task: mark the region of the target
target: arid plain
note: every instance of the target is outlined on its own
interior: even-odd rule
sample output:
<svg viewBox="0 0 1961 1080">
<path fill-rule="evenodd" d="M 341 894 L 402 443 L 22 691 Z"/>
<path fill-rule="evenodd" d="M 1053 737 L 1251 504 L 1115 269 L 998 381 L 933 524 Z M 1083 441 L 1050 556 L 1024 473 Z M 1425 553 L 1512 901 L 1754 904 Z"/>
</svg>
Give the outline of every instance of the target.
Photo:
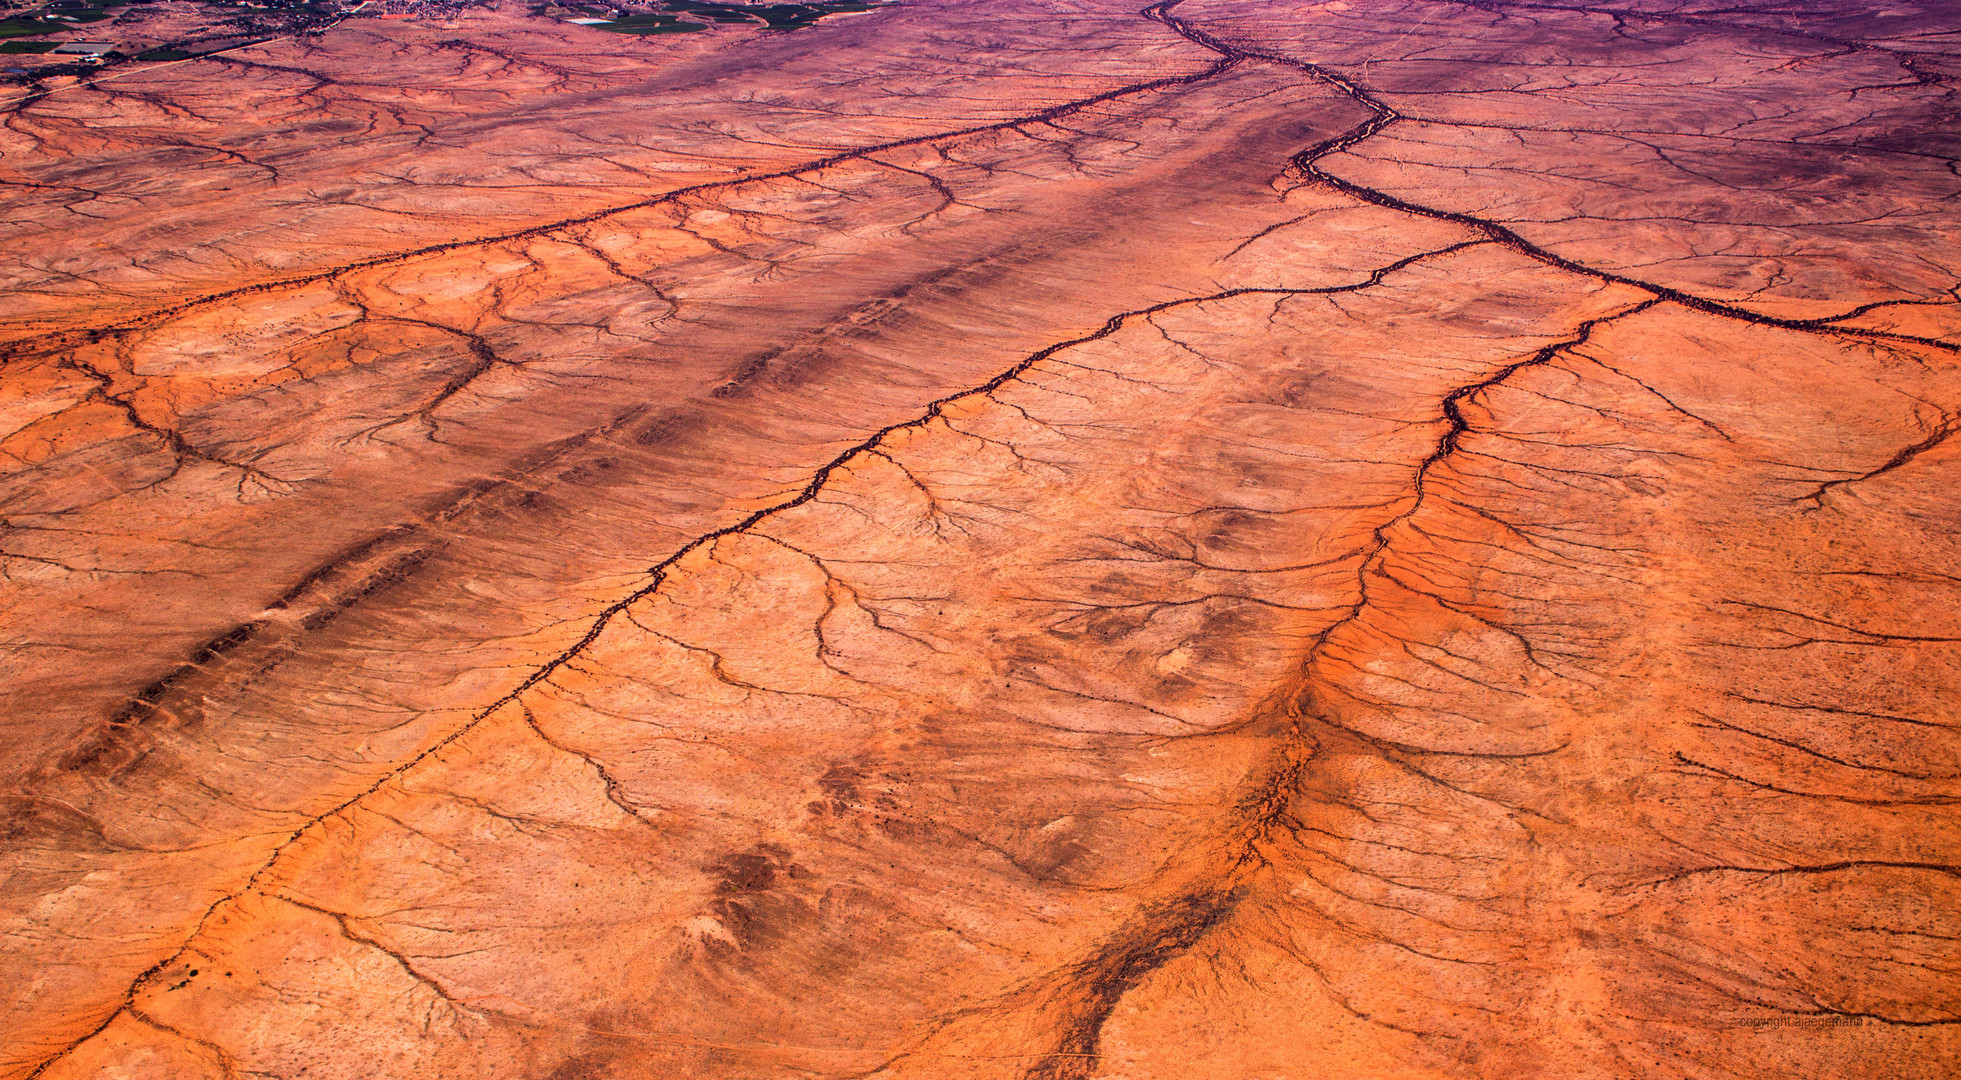
<svg viewBox="0 0 1961 1080">
<path fill-rule="evenodd" d="M 755 26 L 629 37 L 493 3 L 434 19 L 358 19 L 176 63 L 127 63 L 0 86 L 0 431 L 5 707 L 0 713 L 0 1077 L 1107 1079 L 1948 1078 L 1961 1071 L 1961 7 L 1950 2 L 1426 0 L 907 0 L 784 33 Z"/>
</svg>

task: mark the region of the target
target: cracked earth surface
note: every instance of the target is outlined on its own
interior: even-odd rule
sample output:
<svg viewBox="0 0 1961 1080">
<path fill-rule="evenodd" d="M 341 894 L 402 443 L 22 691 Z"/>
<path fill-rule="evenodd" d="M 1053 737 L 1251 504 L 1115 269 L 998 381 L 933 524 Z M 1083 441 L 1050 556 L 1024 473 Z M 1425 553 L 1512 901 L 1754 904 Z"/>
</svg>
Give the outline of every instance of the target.
<svg viewBox="0 0 1961 1080">
<path fill-rule="evenodd" d="M 0 102 L 3 644 L 4 1077 L 906 1077 L 1018 1078 L 1948 1077 L 1961 1070 L 1961 566 L 1954 467 L 1961 448 L 1960 12 L 1951 3 L 1677 2 L 914 0 L 789 34 L 737 30 L 634 40 L 476 6 L 455 27 L 369 21 Z"/>
</svg>

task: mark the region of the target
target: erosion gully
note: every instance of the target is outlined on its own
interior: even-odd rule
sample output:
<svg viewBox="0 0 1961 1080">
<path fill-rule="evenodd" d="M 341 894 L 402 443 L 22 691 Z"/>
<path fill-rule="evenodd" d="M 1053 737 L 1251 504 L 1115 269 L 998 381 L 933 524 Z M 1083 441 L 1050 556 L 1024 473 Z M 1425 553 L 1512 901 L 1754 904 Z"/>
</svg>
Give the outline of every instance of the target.
<svg viewBox="0 0 1961 1080">
<path fill-rule="evenodd" d="M 1934 338 L 1836 325 L 1872 307 L 1822 319 L 1787 320 L 1568 259 L 1487 218 L 1426 205 L 1345 179 L 1324 169 L 1321 160 L 1362 143 L 1406 117 L 1363 83 L 1318 64 L 1226 41 L 1174 13 L 1185 0 L 1164 0 L 1138 12 L 1218 57 L 1196 73 L 1141 81 L 1014 118 L 845 150 L 777 171 L 677 189 L 635 201 L 500 234 L 428 245 L 290 277 L 216 292 L 144 313 L 119 325 L 23 340 L 0 353 L 0 359 L 36 355 L 143 330 L 189 311 L 238 297 L 292 288 L 444 252 L 539 237 L 709 191 L 792 178 L 895 149 L 979 135 L 1057 119 L 1100 103 L 1205 82 L 1245 64 L 1264 63 L 1296 70 L 1348 97 L 1368 113 L 1367 120 L 1295 154 L 1289 168 L 1300 180 L 1391 211 L 1454 223 L 1472 235 L 1465 242 L 1404 258 L 1349 284 L 1311 289 L 1239 288 L 1114 313 L 1094 332 L 1046 346 L 982 383 L 930 402 L 916 417 L 880 429 L 823 464 L 798 491 L 729 525 L 696 537 L 650 568 L 640 586 L 600 610 L 582 637 L 431 746 L 387 771 L 361 791 L 303 822 L 275 846 L 257 870 L 202 912 L 182 944 L 137 976 L 100 1023 L 31 1071 L 35 1078 L 129 1011 L 141 989 L 185 955 L 217 911 L 254 891 L 291 848 L 321 824 L 355 806 L 504 709 L 589 648 L 617 617 L 664 586 L 673 567 L 688 555 L 814 500 L 841 468 L 883 446 L 895 433 L 927 427 L 956 402 L 990 395 L 1057 353 L 1112 336 L 1133 320 L 1170 310 L 1254 295 L 1299 296 L 1360 291 L 1419 262 L 1483 244 L 1496 244 L 1550 268 L 1647 293 L 1652 299 L 1580 324 L 1567 338 L 1447 393 L 1437 407 L 1442 432 L 1430 453 L 1413 467 L 1408 504 L 1374 528 L 1358 564 L 1354 604 L 1311 642 L 1299 667 L 1309 670 L 1335 631 L 1361 617 L 1370 603 L 1369 586 L 1391 544 L 1390 530 L 1422 509 L 1426 479 L 1472 428 L 1460 406 L 1526 368 L 1545 364 L 1589 339 L 1598 326 L 1665 304 L 1768 328 L 1957 354 L 1961 346 Z M 1253 792 L 1236 808 L 1236 832 L 1220 838 L 1214 878 L 1149 904 L 1101 946 L 1053 979 L 1067 1007 L 1049 1053 L 1024 1073 L 1026 1080 L 1082 1080 L 1095 1074 L 1102 1028 L 1122 998 L 1159 967 L 1196 946 L 1230 916 L 1246 894 L 1249 879 L 1267 864 L 1260 850 L 1266 839 L 1285 827 L 1290 793 L 1300 781 L 1331 722 L 1296 708 L 1287 718 L 1262 779 L 1251 777 Z M 1622 22 L 1655 18 L 1649 13 L 1525 3 L 1518 6 L 1610 16 Z M 174 433 L 151 427 L 132 412 L 131 423 L 156 434 L 182 456 L 206 457 Z M 1783 31 L 1696 21 L 1698 27 L 1772 34 Z M 1877 48 L 1793 31 L 1789 35 L 1844 47 Z M 1506 5 L 1483 0 L 1454 0 L 1500 14 Z M 1902 61 L 1919 86 L 1941 81 Z M 90 377 L 106 384 L 109 373 L 89 370 Z M 1902 453 L 1917 454 L 1932 446 L 1918 443 Z M 1958 430 L 1949 425 L 1934 441 Z"/>
</svg>

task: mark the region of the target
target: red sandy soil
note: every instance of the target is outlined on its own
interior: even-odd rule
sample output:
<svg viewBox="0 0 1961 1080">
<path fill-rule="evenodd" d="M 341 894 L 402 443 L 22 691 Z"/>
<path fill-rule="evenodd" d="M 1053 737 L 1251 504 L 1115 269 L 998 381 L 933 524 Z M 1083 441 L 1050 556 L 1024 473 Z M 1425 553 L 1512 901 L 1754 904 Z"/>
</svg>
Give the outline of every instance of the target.
<svg viewBox="0 0 1961 1080">
<path fill-rule="evenodd" d="M 0 1077 L 832 1078 L 1946 1078 L 1961 1072 L 1961 557 L 1959 9 L 1951 4 L 1194 0 L 909 0 L 807 29 L 629 38 L 482 6 L 443 24 L 365 20 L 207 58 L 16 87 L 0 106 L 5 680 Z"/>
</svg>

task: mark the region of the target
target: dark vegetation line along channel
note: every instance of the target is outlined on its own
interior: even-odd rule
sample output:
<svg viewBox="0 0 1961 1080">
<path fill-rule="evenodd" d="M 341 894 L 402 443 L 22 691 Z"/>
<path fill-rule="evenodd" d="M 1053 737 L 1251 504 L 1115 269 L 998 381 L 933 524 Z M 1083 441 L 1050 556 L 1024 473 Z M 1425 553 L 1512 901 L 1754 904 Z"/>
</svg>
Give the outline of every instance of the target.
<svg viewBox="0 0 1961 1080">
<path fill-rule="evenodd" d="M 875 454 L 896 434 L 928 427 L 957 402 L 989 396 L 1055 354 L 1110 337 L 1132 321 L 1175 309 L 1251 296 L 1296 297 L 1352 293 L 1374 288 L 1390 275 L 1429 259 L 1448 255 L 1491 242 L 1475 239 L 1411 255 L 1376 269 L 1361 280 L 1340 285 L 1309 288 L 1239 287 L 1200 296 L 1165 301 L 1115 314 L 1093 332 L 1044 347 L 982 383 L 934 400 L 915 417 L 886 426 L 838 453 L 791 495 L 753 512 L 735 523 L 697 536 L 648 569 L 646 583 L 600 610 L 579 639 L 531 672 L 518 685 L 439 740 L 383 774 L 356 793 L 306 820 L 275 845 L 264 862 L 238 887 L 209 904 L 179 947 L 138 975 L 125 992 L 120 1003 L 99 1025 L 36 1067 L 30 1080 L 109 1026 L 119 1014 L 134 1008 L 135 998 L 145 984 L 185 956 L 212 917 L 226 905 L 259 890 L 260 883 L 288 851 L 316 827 L 350 809 L 465 736 L 586 651 L 622 613 L 664 587 L 670 571 L 687 556 L 731 536 L 746 533 L 771 518 L 814 501 L 836 475 L 862 457 Z"/>
<path fill-rule="evenodd" d="M 1320 168 L 1319 159 L 1358 144 L 1404 117 L 1360 83 L 1312 63 L 1227 43 L 1171 13 L 1183 0 L 1164 0 L 1139 12 L 1220 56 L 1201 72 L 1132 84 L 1016 119 L 848 150 L 775 172 L 683 188 L 624 205 L 486 238 L 448 242 L 210 295 L 153 311 L 135 323 L 91 332 L 94 339 L 228 298 L 321 281 L 352 271 L 478 245 L 533 237 L 710 190 L 796 175 L 886 150 L 1037 123 L 1126 95 L 1201 82 L 1251 60 L 1295 68 L 1341 92 L 1371 113 L 1367 121 L 1294 155 L 1291 168 L 1304 178 L 1373 205 L 1462 225 L 1480 237 L 1406 257 L 1350 284 L 1307 289 L 1239 288 L 1146 306 L 1113 315 L 1094 332 L 1044 347 L 979 385 L 934 400 L 917 416 L 880 429 L 834 456 L 794 493 L 722 528 L 699 535 L 648 569 L 646 583 L 600 610 L 584 635 L 450 733 L 347 798 L 295 828 L 237 888 L 209 904 L 178 948 L 139 974 L 100 1024 L 36 1066 L 29 1077 L 37 1077 L 134 1007 L 142 987 L 186 954 L 218 909 L 255 891 L 281 858 L 317 826 L 340 815 L 475 729 L 587 650 L 619 614 L 664 587 L 670 570 L 690 554 L 814 500 L 836 474 L 898 433 L 928 427 L 956 402 L 990 395 L 1056 353 L 1113 336 L 1132 320 L 1181 307 L 1253 295 L 1293 296 L 1327 295 L 1364 290 L 1420 261 L 1491 242 L 1557 269 L 1649 293 L 1655 299 L 1582 324 L 1570 337 L 1450 392 L 1439 406 L 1446 429 L 1429 455 L 1415 469 L 1414 503 L 1376 530 L 1358 572 L 1359 594 L 1355 604 L 1317 639 L 1304 663 L 1309 665 L 1335 629 L 1359 619 L 1369 601 L 1368 582 L 1389 546 L 1388 528 L 1416 513 L 1424 498 L 1424 479 L 1471 428 L 1460 405 L 1527 367 L 1542 364 L 1587 339 L 1596 326 L 1668 301 L 1709 315 L 1788 330 L 1845 338 L 1900 341 L 1956 353 L 1961 347 L 1933 339 L 1779 319 L 1578 263 L 1551 253 L 1492 220 L 1417 204 L 1334 176 Z M 1231 913 L 1242 896 L 1244 874 L 1265 861 L 1257 850 L 1267 835 L 1283 825 L 1288 797 L 1312 755 L 1313 739 L 1301 726 L 1308 720 L 1350 734 L 1324 718 L 1295 716 L 1261 792 L 1240 806 L 1245 822 L 1223 880 L 1140 912 L 1140 922 L 1120 933 L 1068 974 L 1082 1002 L 1047 1062 L 1027 1071 L 1028 1080 L 1064 1080 L 1092 1075 L 1102 1027 L 1124 994 L 1168 961 L 1190 950 Z"/>
</svg>

